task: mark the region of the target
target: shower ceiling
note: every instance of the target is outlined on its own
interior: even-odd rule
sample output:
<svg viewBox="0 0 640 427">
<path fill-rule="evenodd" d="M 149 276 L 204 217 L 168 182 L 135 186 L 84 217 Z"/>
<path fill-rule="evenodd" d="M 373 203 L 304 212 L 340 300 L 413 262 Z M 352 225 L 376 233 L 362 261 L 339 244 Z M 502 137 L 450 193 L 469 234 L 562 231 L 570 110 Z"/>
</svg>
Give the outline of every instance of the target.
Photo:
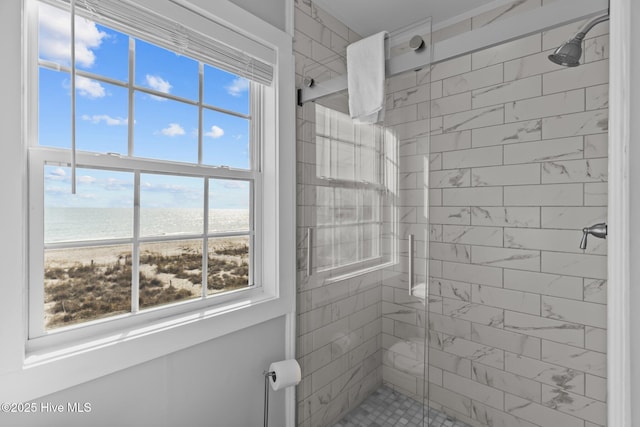
<svg viewBox="0 0 640 427">
<path fill-rule="evenodd" d="M 513 2 L 512 0 L 374 0 L 311 0 L 311 2 L 330 13 L 360 35 L 364 37 L 383 30 L 392 31 L 404 27 L 428 16 L 432 16 L 434 26 L 446 21 L 453 23 L 458 20 Z"/>
</svg>

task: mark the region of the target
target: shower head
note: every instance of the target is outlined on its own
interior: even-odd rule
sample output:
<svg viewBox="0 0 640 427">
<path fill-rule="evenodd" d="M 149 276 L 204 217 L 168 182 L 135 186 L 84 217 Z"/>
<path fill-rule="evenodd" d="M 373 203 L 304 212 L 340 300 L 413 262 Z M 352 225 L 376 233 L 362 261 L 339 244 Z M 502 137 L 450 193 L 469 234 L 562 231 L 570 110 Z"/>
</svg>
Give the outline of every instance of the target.
<svg viewBox="0 0 640 427">
<path fill-rule="evenodd" d="M 569 67 L 574 67 L 580 65 L 579 61 L 582 54 L 582 42 L 588 32 L 596 25 L 609 19 L 609 15 L 607 14 L 596 18 L 586 24 L 574 37 L 570 39 L 555 50 L 554 53 L 548 56 L 549 60 L 557 64 Z"/>
</svg>

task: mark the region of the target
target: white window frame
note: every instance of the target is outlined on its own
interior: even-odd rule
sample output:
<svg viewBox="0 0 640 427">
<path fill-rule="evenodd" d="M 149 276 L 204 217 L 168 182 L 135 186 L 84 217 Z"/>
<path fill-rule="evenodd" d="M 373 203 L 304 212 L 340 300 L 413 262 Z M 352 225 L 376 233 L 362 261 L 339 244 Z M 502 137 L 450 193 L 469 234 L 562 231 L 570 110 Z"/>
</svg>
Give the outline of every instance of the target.
<svg viewBox="0 0 640 427">
<path fill-rule="evenodd" d="M 30 346 L 28 342 L 28 282 L 31 271 L 28 262 L 29 242 L 28 217 L 27 141 L 35 107 L 32 89 L 36 83 L 37 65 L 28 60 L 38 32 L 32 22 L 34 0 L 21 0 L 5 7 L 10 12 L 22 11 L 23 22 L 9 23 L 0 30 L 7 40 L 16 40 L 19 34 L 22 47 L 6 48 L 15 61 L 19 56 L 21 85 L 24 90 L 12 91 L 8 96 L 13 104 L 22 106 L 18 122 L 8 123 L 6 135 L 11 142 L 0 164 L 15 185 L 3 186 L 0 196 L 11 201 L 4 209 L 7 221 L 0 223 L 0 232 L 9 239 L 1 251 L 10 258 L 3 281 L 6 298 L 0 299 L 4 325 L 0 326 L 0 401 L 27 401 L 208 341 L 229 333 L 284 315 L 291 317 L 295 311 L 295 116 L 292 37 L 226 0 L 217 0 L 214 9 L 209 2 L 201 0 L 136 0 L 138 4 L 198 28 L 211 28 L 214 37 L 235 32 L 250 39 L 272 48 L 274 52 L 274 82 L 259 98 L 263 114 L 258 125 L 263 143 L 261 155 L 263 168 L 262 217 L 256 224 L 256 232 L 260 229 L 263 258 L 262 285 L 227 303 L 195 308 L 186 312 L 169 314 L 153 321 L 124 326 L 116 331 L 102 331 L 71 341 L 50 342 L 42 346 Z M 2 70 L 3 77 L 13 77 L 15 69 Z M 244 49 L 241 44 L 233 47 Z M 83 154 L 79 153 L 79 165 Z"/>
</svg>

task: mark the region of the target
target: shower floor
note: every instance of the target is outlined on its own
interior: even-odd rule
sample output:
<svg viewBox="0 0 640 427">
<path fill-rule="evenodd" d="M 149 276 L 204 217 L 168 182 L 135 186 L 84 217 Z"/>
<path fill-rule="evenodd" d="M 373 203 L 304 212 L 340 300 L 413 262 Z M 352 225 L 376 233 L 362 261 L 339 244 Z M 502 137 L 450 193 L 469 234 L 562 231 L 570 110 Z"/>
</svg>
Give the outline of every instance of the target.
<svg viewBox="0 0 640 427">
<path fill-rule="evenodd" d="M 422 427 L 423 408 L 419 402 L 412 399 L 385 386 L 383 386 L 374 392 L 357 407 L 351 411 L 342 419 L 332 427 Z M 444 414 L 434 409 L 430 409 L 426 415 L 424 427 L 469 427 L 468 424 L 450 419 Z"/>
</svg>

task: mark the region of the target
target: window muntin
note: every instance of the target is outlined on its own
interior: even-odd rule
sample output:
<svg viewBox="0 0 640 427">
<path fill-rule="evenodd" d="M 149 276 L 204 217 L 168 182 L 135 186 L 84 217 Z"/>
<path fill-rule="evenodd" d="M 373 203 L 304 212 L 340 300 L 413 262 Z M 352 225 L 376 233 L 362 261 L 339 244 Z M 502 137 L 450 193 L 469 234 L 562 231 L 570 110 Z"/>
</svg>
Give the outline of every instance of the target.
<svg viewBox="0 0 640 427">
<path fill-rule="evenodd" d="M 43 319 L 44 326 L 30 327 L 32 338 L 61 327 L 141 312 L 167 304 L 196 300 L 254 286 L 256 274 L 254 245 L 256 204 L 253 199 L 260 172 L 249 169 L 259 161 L 253 157 L 252 122 L 249 109 L 252 90 L 260 90 L 257 84 L 240 84 L 240 89 L 219 84 L 230 93 L 218 97 L 217 107 L 204 105 L 202 91 L 197 89 L 194 101 L 188 87 L 202 87 L 203 72 L 192 73 L 195 81 L 154 87 L 145 76 L 153 75 L 150 63 L 140 86 L 129 81 L 129 72 L 111 70 L 107 67 L 77 66 L 76 87 L 76 135 L 78 150 L 99 153 L 98 157 L 82 155 L 82 163 L 77 170 L 77 194 L 71 195 L 69 166 L 59 161 L 58 149 L 70 149 L 70 68 L 63 54 L 56 58 L 44 55 L 41 46 L 39 66 L 39 138 L 33 150 L 40 150 L 42 161 L 30 167 L 42 168 L 40 188 L 47 239 L 41 242 L 43 258 L 42 283 L 30 283 L 43 289 L 35 293 L 45 300 L 31 300 L 32 321 Z M 123 67 L 145 60 L 136 50 L 167 51 L 79 17 L 81 22 L 110 38 L 120 46 L 106 52 L 122 57 L 121 45 L 127 45 L 128 58 Z M 203 124 L 205 115 L 215 117 L 218 129 L 228 129 L 235 145 L 225 144 L 207 148 L 208 157 L 220 159 L 213 163 L 232 167 L 219 168 L 203 166 L 203 142 L 218 131 Z M 52 12 L 56 19 L 68 13 L 41 4 L 40 13 L 40 46 L 47 41 L 41 34 L 52 34 L 45 14 Z M 57 238 L 46 221 L 55 219 L 76 231 Z M 175 71 L 180 66 L 170 63 L 177 55 L 163 53 L 165 70 Z M 183 61 L 189 69 L 216 69 L 197 61 Z M 92 45 L 95 64 L 100 63 L 102 43 Z M 53 206 L 54 196 L 62 193 L 70 205 Z M 198 166 L 197 173 L 185 173 L 185 162 Z M 56 178 L 64 184 L 53 188 L 47 181 Z M 220 74 L 241 81 L 245 79 L 219 70 Z M 111 298 L 118 304 L 97 304 Z M 62 293 L 58 284 L 75 291 Z M 85 213 L 69 211 L 75 205 Z M 110 156 L 106 167 L 101 156 Z M 91 185 L 101 191 L 88 192 Z M 227 193 L 215 192 L 224 187 Z M 235 101 L 227 105 L 225 99 Z"/>
</svg>

